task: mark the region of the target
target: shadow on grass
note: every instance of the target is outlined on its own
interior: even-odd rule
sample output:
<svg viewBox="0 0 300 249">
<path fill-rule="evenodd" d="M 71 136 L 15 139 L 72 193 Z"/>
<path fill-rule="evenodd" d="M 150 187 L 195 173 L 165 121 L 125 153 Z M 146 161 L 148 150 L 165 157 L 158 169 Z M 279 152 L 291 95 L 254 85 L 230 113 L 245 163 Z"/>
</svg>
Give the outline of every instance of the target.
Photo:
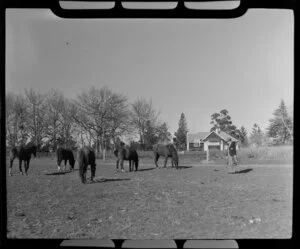
<svg viewBox="0 0 300 249">
<path fill-rule="evenodd" d="M 239 170 L 241 171 L 236 171 L 235 174 L 240 174 L 247 173 L 253 171 L 253 169 L 251 168 L 247 168 L 249 169 Z"/>
<path fill-rule="evenodd" d="M 165 167 L 163 166 L 159 166 L 161 167 L 153 168 L 151 169 L 176 169 L 175 165 L 174 167 L 170 166 Z M 178 166 L 178 169 L 186 169 L 191 168 L 194 166 Z"/>
<path fill-rule="evenodd" d="M 47 175 L 63 175 L 74 172 L 74 171 L 78 171 L 78 169 L 74 169 L 73 171 L 60 171 L 59 173 L 59 171 L 48 173 L 45 174 Z"/>
<path fill-rule="evenodd" d="M 69 172 L 53 172 L 51 173 L 46 173 L 46 175 L 63 175 Z"/>
<path fill-rule="evenodd" d="M 192 168 L 194 166 L 178 166 L 178 169 L 185 169 Z"/>
<path fill-rule="evenodd" d="M 100 178 L 98 179 L 94 179 L 93 183 L 92 181 L 87 182 L 90 184 L 97 183 L 109 182 L 116 181 L 123 181 L 132 180 L 128 178 Z"/>
<path fill-rule="evenodd" d="M 138 171 L 147 171 L 157 169 L 155 167 L 153 168 L 148 168 L 142 169 L 138 169 Z"/>
</svg>

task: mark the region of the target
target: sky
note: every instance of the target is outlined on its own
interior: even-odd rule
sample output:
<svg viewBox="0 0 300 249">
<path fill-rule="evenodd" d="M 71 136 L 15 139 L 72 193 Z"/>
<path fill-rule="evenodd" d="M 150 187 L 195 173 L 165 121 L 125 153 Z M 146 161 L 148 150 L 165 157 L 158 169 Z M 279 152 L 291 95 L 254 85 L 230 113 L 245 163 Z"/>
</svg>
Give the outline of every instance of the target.
<svg viewBox="0 0 300 249">
<path fill-rule="evenodd" d="M 255 122 L 263 129 L 267 128 L 273 112 L 279 105 L 282 98 L 288 107 L 293 105 L 294 82 L 294 46 L 293 41 L 294 19 L 292 10 L 271 10 L 259 9 L 247 11 L 245 15 L 239 18 L 225 20 L 211 19 L 186 20 L 140 19 L 97 19 L 82 20 L 74 19 L 61 19 L 48 10 L 8 9 L 6 13 L 6 92 L 23 93 L 25 89 L 32 88 L 43 93 L 53 88 L 59 90 L 68 98 L 75 98 L 80 93 L 94 86 L 99 88 L 107 85 L 112 91 L 126 95 L 130 103 L 141 97 L 152 101 L 154 107 L 160 111 L 160 120 L 167 123 L 172 134 L 178 129 L 178 123 L 181 113 L 185 114 L 188 128 L 191 133 L 209 131 L 211 127 L 211 115 L 224 109 L 228 110 L 234 124 L 238 127 L 243 126 L 250 132 Z"/>
</svg>

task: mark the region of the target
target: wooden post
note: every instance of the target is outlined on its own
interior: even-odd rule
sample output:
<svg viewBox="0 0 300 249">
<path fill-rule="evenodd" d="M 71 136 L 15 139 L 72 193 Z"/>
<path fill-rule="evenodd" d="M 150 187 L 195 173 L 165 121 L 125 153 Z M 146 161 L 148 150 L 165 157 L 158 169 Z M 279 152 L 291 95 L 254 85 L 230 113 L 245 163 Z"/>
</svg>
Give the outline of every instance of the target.
<svg viewBox="0 0 300 249">
<path fill-rule="evenodd" d="M 107 160 L 106 159 L 106 141 L 103 141 L 104 145 L 103 152 L 103 161 Z"/>
<path fill-rule="evenodd" d="M 207 148 L 207 162 L 209 162 L 209 145 Z"/>
<path fill-rule="evenodd" d="M 187 147 L 187 151 L 189 151 L 189 146 L 188 133 L 187 133 L 186 137 Z"/>
</svg>

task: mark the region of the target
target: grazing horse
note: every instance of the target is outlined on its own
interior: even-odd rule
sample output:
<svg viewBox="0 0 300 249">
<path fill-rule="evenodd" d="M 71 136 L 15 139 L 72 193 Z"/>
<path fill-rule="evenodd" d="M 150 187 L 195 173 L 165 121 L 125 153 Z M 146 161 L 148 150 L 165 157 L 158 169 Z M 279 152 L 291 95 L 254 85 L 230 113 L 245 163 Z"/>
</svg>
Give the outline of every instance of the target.
<svg viewBox="0 0 300 249">
<path fill-rule="evenodd" d="M 86 182 L 86 174 L 88 166 L 89 164 L 91 167 L 91 180 L 92 182 L 95 176 L 96 168 L 95 158 L 95 154 L 94 150 L 88 147 L 84 147 L 80 149 L 79 149 L 77 154 L 77 158 L 79 167 L 79 176 L 83 184 L 87 183 Z"/>
<path fill-rule="evenodd" d="M 116 165 L 116 169 L 118 172 L 118 167 L 120 162 L 122 172 L 124 172 L 124 168 L 123 166 L 124 160 L 129 161 L 129 170 L 130 172 L 134 170 L 134 165 L 135 167 L 135 171 L 139 170 L 138 169 L 138 165 L 139 161 L 138 155 L 135 149 L 127 147 L 124 143 L 120 143 L 119 146 L 118 144 L 114 150 L 114 154 L 117 158 Z"/>
<path fill-rule="evenodd" d="M 28 144 L 24 146 L 13 147 L 10 152 L 10 160 L 9 175 L 12 176 L 12 167 L 14 159 L 17 157 L 19 158 L 19 169 L 21 174 L 23 175 L 22 166 L 22 161 L 24 161 L 25 173 L 27 176 L 27 172 L 29 168 L 30 158 L 31 160 L 31 154 L 33 154 L 35 158 L 36 156 L 37 146 L 36 146 L 32 144 Z"/>
<path fill-rule="evenodd" d="M 57 163 L 59 172 L 61 170 L 60 166 L 62 161 L 64 160 L 64 171 L 66 171 L 66 167 L 67 161 L 69 162 L 70 170 L 70 171 L 74 170 L 74 166 L 75 162 L 74 156 L 72 150 L 69 149 L 59 148 L 57 150 Z"/>
<path fill-rule="evenodd" d="M 153 151 L 155 163 L 155 164 L 158 169 L 158 165 L 157 162 L 160 156 L 164 156 L 165 158 L 164 168 L 166 166 L 168 158 L 169 157 L 171 157 L 172 161 L 172 167 L 176 167 L 177 170 L 178 168 L 178 155 L 174 145 L 170 144 L 158 144 L 153 147 Z"/>
</svg>

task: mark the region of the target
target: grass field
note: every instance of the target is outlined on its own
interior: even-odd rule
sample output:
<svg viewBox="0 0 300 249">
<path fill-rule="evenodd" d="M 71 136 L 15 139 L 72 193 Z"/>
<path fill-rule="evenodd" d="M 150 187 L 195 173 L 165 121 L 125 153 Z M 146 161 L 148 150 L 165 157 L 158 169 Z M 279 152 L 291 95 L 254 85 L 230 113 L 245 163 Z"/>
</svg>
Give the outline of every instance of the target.
<svg viewBox="0 0 300 249">
<path fill-rule="evenodd" d="M 13 176 L 7 176 L 7 198 L 8 238 L 69 238 L 152 239 L 187 239 L 278 238 L 290 238 L 292 230 L 292 192 L 293 170 L 292 163 L 271 163 L 267 164 L 243 162 L 240 166 L 238 174 L 228 174 L 228 170 L 222 160 L 206 164 L 182 155 L 180 159 L 180 169 L 164 168 L 155 169 L 151 158 L 141 156 L 139 172 L 128 172 L 128 161 L 125 165 L 126 173 L 115 172 L 115 161 L 111 159 L 107 161 L 97 160 L 96 182 L 82 185 L 78 176 L 77 163 L 74 172 L 63 174 L 57 174 L 56 158 L 32 158 L 28 176 L 18 175 L 18 161 L 14 161 Z M 161 158 L 158 163 L 162 166 L 163 162 Z"/>
</svg>

